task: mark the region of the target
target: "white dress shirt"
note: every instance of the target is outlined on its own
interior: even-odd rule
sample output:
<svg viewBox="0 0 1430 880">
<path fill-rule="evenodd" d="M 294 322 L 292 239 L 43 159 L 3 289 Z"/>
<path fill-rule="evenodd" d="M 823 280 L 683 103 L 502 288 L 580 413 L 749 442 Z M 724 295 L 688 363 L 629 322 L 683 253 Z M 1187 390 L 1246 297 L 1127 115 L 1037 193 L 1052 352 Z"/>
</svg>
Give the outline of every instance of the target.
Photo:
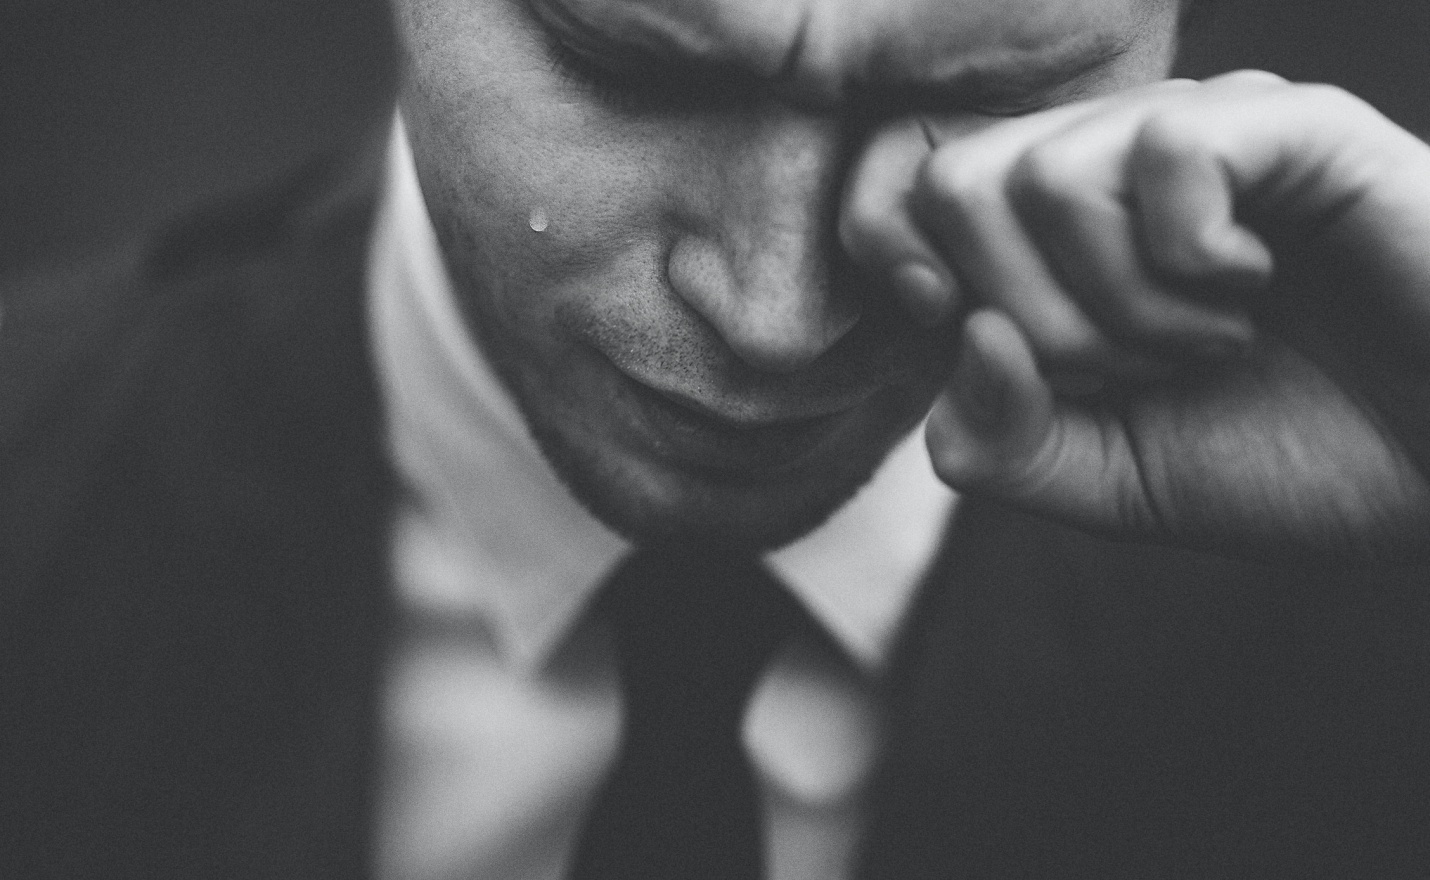
<svg viewBox="0 0 1430 880">
<path fill-rule="evenodd" d="M 406 491 L 393 522 L 392 545 L 400 621 L 386 666 L 376 853 L 379 880 L 562 880 L 587 808 L 617 755 L 622 701 L 608 630 L 583 614 L 594 593 L 630 546 L 574 502 L 540 453 L 508 395 L 463 326 L 417 181 L 401 120 L 397 120 L 368 269 L 373 338 L 395 464 Z M 911 594 L 933 557 L 954 499 L 932 472 L 917 431 L 891 455 L 867 487 L 816 532 L 766 557 L 772 568 L 844 654 L 805 634 L 786 645 L 757 683 L 743 726 L 744 741 L 762 785 L 771 880 L 842 880 L 862 832 L 865 786 L 881 745 L 881 713 L 874 687 Z"/>
</svg>

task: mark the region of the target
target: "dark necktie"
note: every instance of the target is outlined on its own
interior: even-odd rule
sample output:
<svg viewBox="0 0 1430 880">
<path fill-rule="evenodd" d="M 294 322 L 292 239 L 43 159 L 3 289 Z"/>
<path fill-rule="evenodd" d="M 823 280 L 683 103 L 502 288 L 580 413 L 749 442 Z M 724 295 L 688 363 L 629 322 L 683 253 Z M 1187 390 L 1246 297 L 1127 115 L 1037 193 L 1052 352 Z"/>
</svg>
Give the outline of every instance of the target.
<svg viewBox="0 0 1430 880">
<path fill-rule="evenodd" d="M 773 652 L 790 631 L 799 613 L 793 600 L 756 560 L 711 553 L 642 549 L 618 569 L 606 586 L 599 604 L 615 629 L 626 708 L 623 743 L 614 771 L 594 803 L 578 844 L 571 877 L 575 880 L 756 880 L 763 876 L 764 851 L 758 790 L 740 740 L 741 719 L 752 686 Z"/>
</svg>

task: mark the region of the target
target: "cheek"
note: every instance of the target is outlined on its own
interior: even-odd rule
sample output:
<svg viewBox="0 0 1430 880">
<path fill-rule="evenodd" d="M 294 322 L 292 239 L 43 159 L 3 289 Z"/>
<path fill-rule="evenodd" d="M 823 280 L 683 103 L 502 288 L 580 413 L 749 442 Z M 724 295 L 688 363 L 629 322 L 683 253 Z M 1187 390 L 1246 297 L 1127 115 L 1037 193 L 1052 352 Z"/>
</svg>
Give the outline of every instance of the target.
<svg viewBox="0 0 1430 880">
<path fill-rule="evenodd" d="M 551 280 L 608 262 L 656 226 L 663 187 L 653 149 L 639 150 L 636 145 L 607 136 L 601 128 L 533 109 L 484 120 L 477 114 L 445 114 L 439 108 L 420 123 L 420 133 L 414 133 L 414 150 L 424 191 L 434 211 L 459 221 L 469 234 L 479 236 L 503 261 L 535 271 Z"/>
<path fill-rule="evenodd" d="M 423 188 L 450 263 L 487 336 L 501 334 L 529 349 L 559 350 L 571 343 L 578 327 L 604 312 L 668 307 L 664 264 L 674 230 L 665 207 L 672 184 L 666 177 L 659 138 L 643 143 L 626 132 L 619 138 L 580 113 L 543 110 L 539 104 L 482 121 L 479 114 L 445 115 L 438 106 L 414 146 Z"/>
<path fill-rule="evenodd" d="M 594 287 L 603 275 L 630 278 L 665 248 L 666 198 L 676 177 L 671 163 L 678 160 L 678 133 L 656 125 L 634 125 L 603 110 L 556 74 L 525 23 L 493 17 L 493 10 L 478 8 L 465 12 L 418 12 L 399 17 L 405 45 L 421 47 L 409 52 L 401 102 L 425 195 L 450 258 L 494 293 L 512 299 L 503 308 L 525 308 L 568 287 Z"/>
</svg>

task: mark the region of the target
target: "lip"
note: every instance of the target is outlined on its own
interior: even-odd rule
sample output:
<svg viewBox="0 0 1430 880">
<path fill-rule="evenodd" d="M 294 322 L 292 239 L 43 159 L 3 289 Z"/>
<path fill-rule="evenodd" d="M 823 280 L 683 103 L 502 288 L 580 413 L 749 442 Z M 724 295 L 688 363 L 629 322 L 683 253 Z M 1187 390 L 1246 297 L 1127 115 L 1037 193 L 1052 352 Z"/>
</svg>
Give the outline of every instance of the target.
<svg viewBox="0 0 1430 880">
<path fill-rule="evenodd" d="M 793 468 L 816 452 L 852 415 L 855 404 L 819 412 L 778 416 L 720 408 L 687 394 L 657 387 L 616 369 L 643 428 L 662 454 L 679 462 L 683 467 L 713 475 L 768 475 Z"/>
</svg>

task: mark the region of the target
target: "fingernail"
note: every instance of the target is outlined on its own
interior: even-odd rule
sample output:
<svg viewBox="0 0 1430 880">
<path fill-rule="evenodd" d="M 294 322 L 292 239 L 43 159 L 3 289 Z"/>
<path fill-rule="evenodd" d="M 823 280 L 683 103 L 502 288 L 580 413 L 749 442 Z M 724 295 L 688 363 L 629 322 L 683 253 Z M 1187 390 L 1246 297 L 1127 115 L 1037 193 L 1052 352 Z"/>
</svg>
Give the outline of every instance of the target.
<svg viewBox="0 0 1430 880">
<path fill-rule="evenodd" d="M 899 266 L 892 274 L 893 283 L 915 319 L 926 326 L 933 326 L 943 321 L 950 313 L 955 296 L 955 289 L 952 282 L 932 267 L 920 262 L 910 262 Z"/>
</svg>

